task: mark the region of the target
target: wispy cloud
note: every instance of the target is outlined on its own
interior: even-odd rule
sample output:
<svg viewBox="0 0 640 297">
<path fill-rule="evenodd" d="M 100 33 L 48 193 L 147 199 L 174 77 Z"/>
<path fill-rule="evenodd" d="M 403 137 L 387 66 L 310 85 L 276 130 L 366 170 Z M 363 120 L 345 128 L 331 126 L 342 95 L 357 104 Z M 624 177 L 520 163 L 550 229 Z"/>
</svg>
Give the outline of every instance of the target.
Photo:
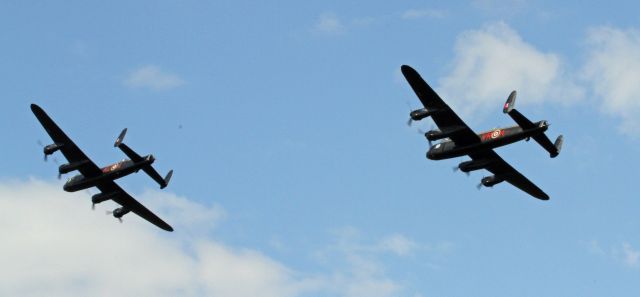
<svg viewBox="0 0 640 297">
<path fill-rule="evenodd" d="M 155 65 L 147 65 L 138 68 L 130 72 L 124 82 L 125 85 L 132 88 L 145 88 L 157 91 L 167 90 L 179 87 L 185 83 L 184 80 L 177 75 L 164 71 Z"/>
<path fill-rule="evenodd" d="M 640 85 L 637 80 L 640 75 L 640 31 L 632 29 L 624 30 L 607 27 L 601 27 L 590 30 L 587 37 L 589 46 L 586 65 L 583 70 L 584 77 L 593 88 L 595 94 L 601 102 L 601 106 L 606 113 L 619 117 L 623 120 L 619 129 L 626 134 L 640 136 Z"/>
<path fill-rule="evenodd" d="M 621 258 L 624 264 L 630 267 L 638 267 L 640 256 L 640 251 L 639 251 L 631 246 L 631 244 L 624 242 L 622 245 L 622 255 L 621 253 L 622 258 Z"/>
<path fill-rule="evenodd" d="M 346 32 L 346 27 L 340 19 L 333 13 L 324 13 L 320 15 L 314 26 L 315 31 L 320 33 L 333 35 L 342 34 Z"/>
<path fill-rule="evenodd" d="M 447 14 L 444 10 L 430 9 L 409 9 L 405 11 L 404 11 L 401 16 L 402 19 L 411 19 L 432 18 L 444 18 Z"/>
<path fill-rule="evenodd" d="M 595 240 L 593 240 L 588 243 L 588 250 L 593 254 L 605 258 L 609 259 L 622 264 L 628 267 L 634 268 L 638 268 L 640 265 L 640 250 L 636 249 L 629 242 L 624 242 L 620 244 L 612 245 L 610 249 L 606 249 L 602 248 L 599 242 Z"/>
<path fill-rule="evenodd" d="M 543 52 L 526 42 L 511 28 L 503 22 L 499 22 L 486 25 L 480 29 L 467 31 L 459 35 L 455 47 L 455 55 L 450 72 L 439 81 L 442 94 L 447 100 L 451 102 L 464 114 L 483 112 L 490 110 L 499 109 L 511 90 L 517 90 L 522 104 L 539 103 L 545 101 L 552 101 L 563 104 L 574 102 L 583 97 L 583 90 L 567 76 L 560 57 L 556 54 Z"/>
<path fill-rule="evenodd" d="M 418 245 L 413 241 L 401 234 L 394 234 L 387 237 L 380 241 L 379 246 L 383 250 L 387 250 L 392 252 L 399 256 L 404 256 L 409 254 L 415 250 Z"/>
</svg>

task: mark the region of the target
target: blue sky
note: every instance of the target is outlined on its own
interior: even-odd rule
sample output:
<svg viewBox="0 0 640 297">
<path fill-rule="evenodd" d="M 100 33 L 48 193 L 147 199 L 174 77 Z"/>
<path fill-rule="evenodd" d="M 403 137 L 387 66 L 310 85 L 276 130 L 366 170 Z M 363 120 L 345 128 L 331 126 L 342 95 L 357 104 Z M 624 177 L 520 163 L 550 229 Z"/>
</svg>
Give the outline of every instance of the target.
<svg viewBox="0 0 640 297">
<path fill-rule="evenodd" d="M 205 1 L 131 1 L 3 2 L 0 6 L 0 78 L 3 84 L 0 124 L 6 130 L 0 167 L 0 223 L 9 243 L 0 249 L 0 295 L 112 295 L 116 292 L 126 295 L 271 296 L 637 296 L 640 271 L 639 207 L 634 181 L 640 141 L 640 26 L 635 2 L 529 1 L 472 0 L 453 3 L 438 1 L 299 2 Z M 532 141 L 498 149 L 501 156 L 546 191 L 552 200 L 539 202 L 505 183 L 478 191 L 475 187 L 486 172 L 473 172 L 470 177 L 450 169 L 463 159 L 434 162 L 426 159 L 427 141 L 405 123 L 410 109 L 420 104 L 399 72 L 400 64 L 412 65 L 476 131 L 514 124 L 500 109 L 511 90 L 518 90 L 517 108 L 530 119 L 550 121 L 549 137 L 565 134 L 565 148 L 556 160 Z M 176 227 L 176 233 L 165 233 L 130 215 L 122 226 L 102 212 L 116 207 L 104 202 L 92 213 L 88 193 L 63 193 L 54 162 L 44 163 L 37 141 L 51 141 L 29 110 L 29 103 L 38 103 L 97 164 L 109 164 L 125 157 L 111 145 L 122 128 L 129 127 L 126 142 L 140 153 L 154 153 L 158 171 L 176 170 L 171 185 L 160 193 L 153 181 L 140 173 L 118 181 L 128 192 L 152 207 Z M 417 126 L 430 129 L 430 119 Z"/>
</svg>

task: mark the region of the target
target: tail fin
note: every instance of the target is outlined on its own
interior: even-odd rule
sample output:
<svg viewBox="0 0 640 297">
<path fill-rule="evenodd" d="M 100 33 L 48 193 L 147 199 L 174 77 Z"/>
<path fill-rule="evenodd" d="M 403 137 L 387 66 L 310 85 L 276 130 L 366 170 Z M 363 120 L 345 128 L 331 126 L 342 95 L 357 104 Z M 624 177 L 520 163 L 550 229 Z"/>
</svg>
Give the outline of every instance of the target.
<svg viewBox="0 0 640 297">
<path fill-rule="evenodd" d="M 516 91 L 512 91 L 507 100 L 503 108 L 503 112 L 509 115 L 518 125 L 524 129 L 532 129 L 537 127 L 536 125 L 515 109 L 515 105 Z M 553 145 L 550 140 L 544 133 L 540 133 L 532 136 L 532 138 L 546 150 L 550 153 L 551 158 L 558 156 L 563 142 L 563 137 L 561 134 Z M 548 125 L 546 121 L 542 121 L 537 123 L 540 125 Z"/>
<path fill-rule="evenodd" d="M 166 188 L 164 187 L 168 186 L 170 180 L 173 174 L 173 170 L 170 170 L 167 174 L 164 179 L 164 184 L 163 188 L 161 185 L 161 189 Z"/>
<path fill-rule="evenodd" d="M 119 147 L 122 143 L 127 131 L 127 128 L 124 128 L 116 140 L 114 144 L 114 147 Z"/>
<path fill-rule="evenodd" d="M 514 89 L 510 94 L 505 104 L 502 112 L 507 114 L 512 110 L 513 110 L 515 104 L 515 100 L 517 93 Z"/>
<path fill-rule="evenodd" d="M 551 152 L 550 153 L 551 158 L 553 158 L 559 155 L 560 152 L 563 144 L 563 135 L 559 135 L 554 143 L 554 145 L 555 151 Z"/>
</svg>

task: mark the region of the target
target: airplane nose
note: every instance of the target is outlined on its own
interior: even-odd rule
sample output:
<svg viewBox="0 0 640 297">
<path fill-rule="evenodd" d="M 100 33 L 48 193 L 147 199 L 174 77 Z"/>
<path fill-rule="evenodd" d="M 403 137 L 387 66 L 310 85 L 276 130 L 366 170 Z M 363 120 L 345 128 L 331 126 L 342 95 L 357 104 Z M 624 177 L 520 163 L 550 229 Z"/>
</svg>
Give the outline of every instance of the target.
<svg viewBox="0 0 640 297">
<path fill-rule="evenodd" d="M 433 155 L 433 153 L 429 150 L 428 152 L 427 150 L 426 156 L 428 159 L 432 159 Z"/>
</svg>

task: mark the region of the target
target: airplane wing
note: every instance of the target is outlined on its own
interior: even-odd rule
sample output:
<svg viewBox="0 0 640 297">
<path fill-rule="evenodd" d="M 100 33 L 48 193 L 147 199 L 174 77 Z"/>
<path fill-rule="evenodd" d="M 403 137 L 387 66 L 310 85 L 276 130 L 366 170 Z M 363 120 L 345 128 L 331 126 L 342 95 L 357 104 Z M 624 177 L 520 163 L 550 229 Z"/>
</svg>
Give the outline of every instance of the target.
<svg viewBox="0 0 640 297">
<path fill-rule="evenodd" d="M 474 160 L 493 160 L 485 169 L 497 176 L 504 176 L 506 181 L 516 187 L 538 199 L 544 200 L 548 200 L 549 196 L 533 183 L 502 159 L 494 150 L 487 150 L 485 151 L 472 153 L 468 155 Z"/>
<path fill-rule="evenodd" d="M 401 70 L 406 79 L 424 106 L 428 110 L 435 110 L 439 111 L 431 115 L 438 128 L 442 131 L 455 128 L 459 128 L 458 132 L 448 137 L 458 145 L 463 146 L 481 142 L 480 137 L 463 122 L 458 116 L 420 76 L 414 69 L 406 65 L 402 65 Z"/>
<path fill-rule="evenodd" d="M 142 218 L 162 229 L 170 232 L 174 231 L 172 227 L 161 219 L 139 202 L 132 197 L 113 181 L 112 181 L 97 185 L 97 187 L 101 192 L 106 193 L 118 193 L 111 199 L 127 209 L 130 210 Z"/>
<path fill-rule="evenodd" d="M 85 163 L 77 169 L 86 177 L 93 177 L 101 175 L 102 173 L 101 169 L 86 156 L 75 144 L 39 106 L 32 104 L 31 106 L 31 110 L 55 143 L 62 145 L 60 150 L 65 157 L 70 163 L 83 162 Z"/>
</svg>

